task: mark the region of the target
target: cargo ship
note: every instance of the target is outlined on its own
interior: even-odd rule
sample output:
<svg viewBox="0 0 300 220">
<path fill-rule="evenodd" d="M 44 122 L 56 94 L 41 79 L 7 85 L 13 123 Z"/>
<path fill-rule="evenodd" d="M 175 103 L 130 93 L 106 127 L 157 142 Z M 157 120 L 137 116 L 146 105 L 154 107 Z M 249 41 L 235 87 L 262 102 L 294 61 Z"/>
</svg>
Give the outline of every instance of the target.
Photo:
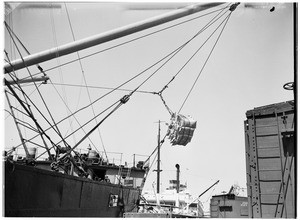
<svg viewBox="0 0 300 220">
<path fill-rule="evenodd" d="M 141 83 L 126 95 L 117 98 L 116 102 L 103 110 L 103 105 L 96 105 L 98 101 L 113 92 L 120 91 L 123 84 L 112 89 L 108 93 L 97 99 L 91 96 L 86 83 L 81 86 L 87 88 L 87 95 L 78 108 L 78 104 L 71 110 L 68 106 L 68 101 L 64 88 L 61 96 L 48 74 L 54 69 L 59 69 L 60 75 L 63 67 L 76 61 L 82 74 L 81 82 L 86 80 L 82 63 L 83 57 L 79 55 L 79 51 L 112 41 L 170 21 L 221 5 L 220 3 L 197 4 L 178 9 L 166 14 L 130 25 L 82 39 L 76 41 L 68 11 L 67 4 L 57 3 L 10 3 L 6 2 L 5 7 L 5 53 L 4 78 L 6 103 L 9 121 L 17 128 L 14 134 L 6 123 L 6 139 L 13 140 L 18 139 L 18 143 L 6 147 L 4 153 L 4 217 L 122 217 L 125 212 L 136 212 L 139 204 L 141 191 L 144 185 L 149 170 L 144 160 L 140 160 L 137 164 L 119 163 L 109 158 L 103 143 L 104 152 L 100 152 L 97 148 L 100 144 L 94 144 L 91 137 L 99 128 L 107 118 L 114 114 L 119 108 L 128 102 L 130 98 L 145 82 Z M 16 21 L 22 23 L 24 16 L 29 16 L 43 28 L 46 17 L 44 12 L 50 13 L 50 26 L 56 46 L 52 49 L 44 48 L 47 42 L 45 37 L 41 48 L 48 49 L 38 53 L 35 44 L 31 45 L 36 53 L 31 53 L 31 49 L 22 41 L 22 36 L 18 36 L 19 30 L 33 37 L 33 33 L 27 33 L 23 25 L 16 25 Z M 190 119 L 184 115 L 171 112 L 161 94 L 168 86 L 167 84 L 163 89 L 155 94 L 160 96 L 163 102 L 171 114 L 171 125 L 169 129 L 172 140 L 172 145 L 180 144 L 185 145 L 191 141 L 195 125 L 183 124 Z M 68 20 L 72 34 L 73 42 L 58 46 L 59 35 L 56 31 L 55 16 L 61 16 L 61 9 L 65 10 L 64 15 Z M 220 9 L 232 13 L 238 4 L 233 4 Z M 75 60 L 64 59 L 66 55 L 77 53 Z M 87 153 L 82 153 L 80 149 L 85 148 L 91 144 L 94 150 L 89 149 Z M 81 89 L 79 93 L 72 92 L 72 98 L 81 98 Z M 42 93 L 54 98 L 48 99 L 51 103 L 46 103 Z M 85 122 L 78 120 L 78 113 L 81 117 L 90 118 Z M 92 107 L 92 112 L 84 112 L 88 107 Z M 54 89 L 45 88 L 49 82 Z M 55 90 L 60 96 L 54 99 Z M 69 116 L 62 117 L 65 110 Z M 38 39 L 41 32 L 38 27 Z M 64 105 L 64 111 L 58 108 Z M 22 155 L 18 150 L 23 149 Z M 39 101 L 32 101 L 35 97 Z M 72 126 L 77 123 L 76 129 Z"/>
<path fill-rule="evenodd" d="M 4 179 L 5 192 L 4 197 L 5 201 L 4 205 L 5 209 L 4 215 L 8 217 L 67 217 L 76 217 L 80 216 L 91 217 L 122 217 L 123 213 L 129 211 L 133 212 L 137 210 L 136 208 L 138 203 L 141 190 L 136 182 L 141 183 L 146 169 L 134 168 L 123 168 L 123 171 L 130 172 L 129 176 L 124 176 L 120 183 L 115 184 L 112 179 L 117 177 L 120 171 L 119 166 L 93 164 L 87 168 L 94 173 L 94 178 L 88 178 L 71 175 L 51 170 L 51 161 L 45 161 L 29 162 L 24 160 L 24 162 L 7 159 L 5 163 L 5 174 Z M 128 179 L 135 183 L 134 185 L 124 184 Z"/>
<path fill-rule="evenodd" d="M 203 206 L 201 202 L 193 197 L 189 192 L 186 185 L 180 184 L 179 192 L 177 194 L 176 188 L 177 180 L 169 180 L 170 185 L 168 188 L 158 195 L 150 191 L 143 192 L 143 196 L 146 200 L 148 204 L 152 204 L 156 206 L 161 206 L 161 212 L 168 213 L 172 217 L 195 218 L 205 217 L 204 216 Z M 157 199 L 159 199 L 159 205 L 157 205 Z M 143 204 L 147 207 L 147 204 Z M 143 212 L 142 210 L 139 212 Z"/>
</svg>

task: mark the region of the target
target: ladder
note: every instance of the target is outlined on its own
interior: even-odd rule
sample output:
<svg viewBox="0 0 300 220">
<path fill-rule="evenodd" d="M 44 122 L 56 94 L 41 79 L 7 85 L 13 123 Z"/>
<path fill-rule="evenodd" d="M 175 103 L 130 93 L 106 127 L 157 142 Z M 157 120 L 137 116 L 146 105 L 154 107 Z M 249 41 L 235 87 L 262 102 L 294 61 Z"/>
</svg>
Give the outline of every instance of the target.
<svg viewBox="0 0 300 220">
<path fill-rule="evenodd" d="M 121 178 L 125 179 L 129 179 L 130 177 L 131 172 L 131 168 L 120 166 L 119 165 L 118 178 L 119 185 L 121 182 Z"/>
</svg>

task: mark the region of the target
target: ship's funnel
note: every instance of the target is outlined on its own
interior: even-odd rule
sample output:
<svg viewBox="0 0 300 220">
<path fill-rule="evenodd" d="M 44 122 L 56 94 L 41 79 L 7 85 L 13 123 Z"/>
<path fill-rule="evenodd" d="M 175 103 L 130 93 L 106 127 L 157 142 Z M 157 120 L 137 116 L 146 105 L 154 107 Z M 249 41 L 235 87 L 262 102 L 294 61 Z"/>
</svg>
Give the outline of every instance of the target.
<svg viewBox="0 0 300 220">
<path fill-rule="evenodd" d="M 180 173 L 180 166 L 181 165 L 177 164 L 175 166 L 177 170 L 176 175 L 176 181 L 177 179 L 176 184 L 176 189 L 177 193 L 179 193 L 180 183 L 179 177 Z"/>
</svg>

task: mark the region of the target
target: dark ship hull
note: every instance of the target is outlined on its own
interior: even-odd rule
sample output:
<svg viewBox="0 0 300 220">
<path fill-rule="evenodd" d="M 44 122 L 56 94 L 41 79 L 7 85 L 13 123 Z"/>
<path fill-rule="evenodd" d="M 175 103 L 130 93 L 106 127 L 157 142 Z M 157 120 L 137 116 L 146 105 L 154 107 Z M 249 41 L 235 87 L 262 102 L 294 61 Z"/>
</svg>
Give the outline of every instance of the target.
<svg viewBox="0 0 300 220">
<path fill-rule="evenodd" d="M 5 163 L 5 217 L 12 217 L 22 216 L 27 217 L 88 217 L 121 217 L 124 212 L 131 212 L 136 210 L 136 205 L 139 198 L 140 190 L 135 188 L 104 182 L 95 181 L 84 178 L 72 176 L 38 168 L 14 163 L 7 161 Z"/>
</svg>

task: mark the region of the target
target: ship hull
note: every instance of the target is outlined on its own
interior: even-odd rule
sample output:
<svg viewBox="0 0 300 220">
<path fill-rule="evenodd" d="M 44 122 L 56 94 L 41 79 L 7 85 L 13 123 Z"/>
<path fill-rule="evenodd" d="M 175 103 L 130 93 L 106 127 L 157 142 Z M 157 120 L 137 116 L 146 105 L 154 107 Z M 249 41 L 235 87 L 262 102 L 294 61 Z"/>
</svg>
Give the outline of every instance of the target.
<svg viewBox="0 0 300 220">
<path fill-rule="evenodd" d="M 4 188 L 5 204 L 5 216 L 8 217 L 86 217 L 121 217 L 124 212 L 130 212 L 135 211 L 140 192 L 138 189 L 102 182 L 95 181 L 84 178 L 72 176 L 51 171 L 41 169 L 30 166 L 22 165 L 6 161 L 5 164 L 5 184 Z"/>
</svg>

